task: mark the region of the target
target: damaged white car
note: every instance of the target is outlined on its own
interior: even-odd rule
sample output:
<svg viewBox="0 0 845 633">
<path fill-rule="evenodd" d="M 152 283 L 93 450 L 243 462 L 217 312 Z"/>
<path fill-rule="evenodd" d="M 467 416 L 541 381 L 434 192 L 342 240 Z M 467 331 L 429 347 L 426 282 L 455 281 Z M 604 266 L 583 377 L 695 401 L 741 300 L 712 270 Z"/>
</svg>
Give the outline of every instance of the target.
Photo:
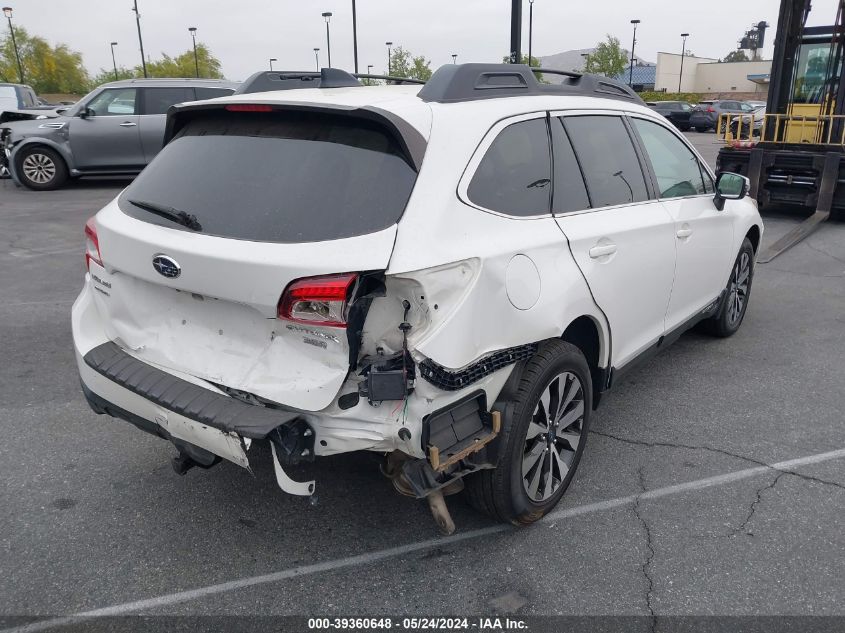
<svg viewBox="0 0 845 633">
<path fill-rule="evenodd" d="M 429 500 L 441 530 L 454 530 L 442 494 L 463 488 L 471 504 L 503 521 L 526 525 L 555 507 L 571 481 L 585 447 L 592 411 L 605 391 L 638 360 L 664 347 L 696 323 L 723 337 L 735 333 L 745 316 L 763 226 L 744 177 L 724 173 L 718 180 L 683 137 L 625 86 L 598 77 L 568 73 L 562 85 L 541 85 L 526 66 L 465 64 L 441 67 L 427 84 L 365 87 L 341 71 L 324 70 L 320 87 L 243 95 L 177 106 L 169 113 L 165 148 L 127 189 L 87 222 L 86 283 L 73 308 L 73 336 L 84 392 L 94 411 L 122 419 L 172 442 L 179 451 L 174 468 L 210 467 L 223 458 L 249 469 L 252 443 L 269 441 L 279 486 L 293 495 L 312 495 L 315 481 L 297 482 L 288 473 L 292 465 L 351 450 L 384 453 L 384 470 L 399 491 Z"/>
</svg>

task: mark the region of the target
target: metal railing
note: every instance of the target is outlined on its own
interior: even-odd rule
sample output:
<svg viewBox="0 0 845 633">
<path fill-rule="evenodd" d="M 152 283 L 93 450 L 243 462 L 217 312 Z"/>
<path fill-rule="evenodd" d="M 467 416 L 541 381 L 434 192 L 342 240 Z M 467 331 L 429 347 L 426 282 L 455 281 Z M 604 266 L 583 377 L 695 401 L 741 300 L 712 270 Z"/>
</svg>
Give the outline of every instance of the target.
<svg viewBox="0 0 845 633">
<path fill-rule="evenodd" d="M 845 147 L 845 115 L 800 114 L 794 112 L 789 114 L 724 113 L 719 115 L 716 131 L 718 136 L 728 145 L 741 147 L 755 144 L 759 142 L 777 142 L 799 144 L 809 144 L 831 146 L 840 148 Z"/>
</svg>

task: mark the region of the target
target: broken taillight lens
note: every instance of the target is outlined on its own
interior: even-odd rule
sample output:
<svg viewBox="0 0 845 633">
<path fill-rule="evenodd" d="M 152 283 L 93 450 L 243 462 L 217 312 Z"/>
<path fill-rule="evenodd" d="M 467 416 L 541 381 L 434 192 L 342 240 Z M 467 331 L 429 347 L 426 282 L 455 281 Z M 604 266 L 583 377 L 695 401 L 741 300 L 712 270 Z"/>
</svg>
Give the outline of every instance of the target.
<svg viewBox="0 0 845 633">
<path fill-rule="evenodd" d="M 86 269 L 90 270 L 90 262 L 93 261 L 103 267 L 102 258 L 100 252 L 98 239 L 94 217 L 90 217 L 85 224 L 86 248 L 85 257 L 86 265 Z"/>
<path fill-rule="evenodd" d="M 305 324 L 345 328 L 347 324 L 347 309 L 351 291 L 358 277 L 357 273 L 347 273 L 299 279 L 291 282 L 285 290 L 278 304 L 277 317 Z"/>
</svg>

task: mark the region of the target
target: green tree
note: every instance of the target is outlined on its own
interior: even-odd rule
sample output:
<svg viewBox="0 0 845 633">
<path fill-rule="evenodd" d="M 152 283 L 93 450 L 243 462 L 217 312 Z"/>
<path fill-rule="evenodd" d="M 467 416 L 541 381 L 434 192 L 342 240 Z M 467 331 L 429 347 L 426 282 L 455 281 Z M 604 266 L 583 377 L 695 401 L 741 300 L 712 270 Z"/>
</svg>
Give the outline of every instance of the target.
<svg viewBox="0 0 845 633">
<path fill-rule="evenodd" d="M 750 61 L 745 51 L 743 50 L 735 50 L 730 53 L 721 61 L 726 63 L 739 62 L 745 62 Z"/>
<path fill-rule="evenodd" d="M 162 53 L 161 59 L 146 63 L 149 78 L 190 78 L 196 76 L 196 71 L 193 48 L 174 57 Z M 222 78 L 221 63 L 216 57 L 212 55 L 209 48 L 204 44 L 197 44 L 197 60 L 199 68 L 199 77 L 204 78 Z M 135 75 L 143 77 L 143 68 L 139 65 L 134 68 Z"/>
<path fill-rule="evenodd" d="M 115 78 L 115 73 L 113 68 L 109 69 L 101 68 L 97 75 L 92 78 L 90 82 L 90 89 L 93 89 L 105 83 L 117 80 L 131 79 L 141 76 L 135 70 L 120 66 L 117 70 L 117 78 Z"/>
<path fill-rule="evenodd" d="M 400 46 L 395 48 L 391 51 L 389 75 L 393 76 L 418 79 L 426 81 L 431 77 L 432 73 L 430 66 L 431 62 L 422 56 L 413 56 L 411 52 Z"/>
<path fill-rule="evenodd" d="M 82 57 L 80 53 L 71 50 L 64 44 L 50 45 L 45 39 L 31 35 L 22 27 L 13 27 L 24 74 L 24 82 L 32 87 L 38 94 L 81 94 L 85 92 L 89 83 L 88 75 L 82 63 Z M 19 81 L 19 76 L 15 52 L 11 36 L 7 33 L 0 42 L 0 80 L 15 82 Z"/>
<path fill-rule="evenodd" d="M 619 39 L 608 34 L 606 41 L 600 42 L 587 57 L 585 68 L 586 73 L 602 75 L 609 77 L 614 77 L 623 73 L 630 63 L 628 57 L 627 52 L 622 49 Z"/>
</svg>

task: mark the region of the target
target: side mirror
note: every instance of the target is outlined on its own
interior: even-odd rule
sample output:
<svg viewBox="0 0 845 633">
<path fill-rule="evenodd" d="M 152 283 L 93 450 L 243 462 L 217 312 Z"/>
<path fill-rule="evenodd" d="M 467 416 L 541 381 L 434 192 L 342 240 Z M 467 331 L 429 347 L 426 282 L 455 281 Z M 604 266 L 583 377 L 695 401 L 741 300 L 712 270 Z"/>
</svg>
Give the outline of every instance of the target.
<svg viewBox="0 0 845 633">
<path fill-rule="evenodd" d="M 719 211 L 723 211 L 726 200 L 740 200 L 746 197 L 750 190 L 750 181 L 745 177 L 739 174 L 728 172 L 724 172 L 718 175 L 715 187 L 716 192 L 714 199 L 714 204 Z"/>
<path fill-rule="evenodd" d="M 81 109 L 79 114 L 80 118 L 85 119 L 95 115 L 96 114 L 94 110 L 86 106 Z"/>
</svg>

